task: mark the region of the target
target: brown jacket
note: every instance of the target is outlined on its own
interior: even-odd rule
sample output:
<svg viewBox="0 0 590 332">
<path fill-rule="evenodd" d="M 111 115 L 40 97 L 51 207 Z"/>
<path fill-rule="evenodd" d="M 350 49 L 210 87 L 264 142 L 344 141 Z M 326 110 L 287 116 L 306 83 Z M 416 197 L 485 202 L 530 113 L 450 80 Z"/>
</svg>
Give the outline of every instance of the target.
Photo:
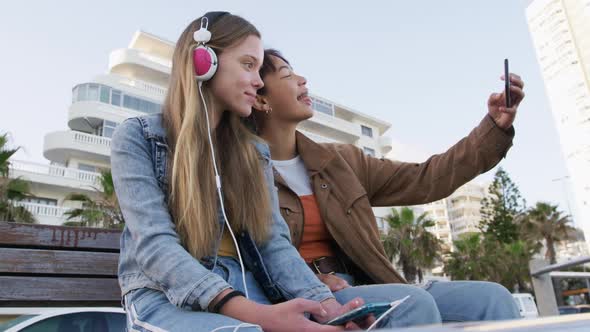
<svg viewBox="0 0 590 332">
<path fill-rule="evenodd" d="M 385 254 L 371 206 L 395 206 L 423 204 L 447 197 L 459 187 L 478 175 L 491 169 L 504 157 L 511 146 L 514 135 L 513 127 L 506 132 L 497 126 L 490 116 L 486 116 L 474 130 L 443 154 L 435 155 L 422 163 L 408 163 L 370 157 L 351 144 L 318 144 L 297 131 L 297 150 L 307 168 L 323 221 L 338 246 L 340 257 L 351 269 L 358 281 L 368 283 L 406 283 L 405 279 L 394 269 Z M 303 233 L 304 219 L 302 205 L 297 195 L 290 189 L 275 170 L 275 183 L 278 188 L 281 213 L 289 226 L 293 243 L 299 249 Z"/>
</svg>

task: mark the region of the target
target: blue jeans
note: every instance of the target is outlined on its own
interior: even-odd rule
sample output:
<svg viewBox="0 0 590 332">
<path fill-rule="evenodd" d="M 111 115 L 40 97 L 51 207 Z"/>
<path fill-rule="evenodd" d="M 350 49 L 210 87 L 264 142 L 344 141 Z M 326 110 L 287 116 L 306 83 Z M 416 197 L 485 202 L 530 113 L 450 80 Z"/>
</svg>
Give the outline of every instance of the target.
<svg viewBox="0 0 590 332">
<path fill-rule="evenodd" d="M 171 303 L 164 293 L 153 289 L 142 288 L 129 292 L 125 297 L 125 309 L 127 313 L 127 325 L 129 331 L 210 331 L 224 326 L 233 327 L 245 323 L 220 314 L 192 311 L 190 307 L 180 308 Z M 388 328 L 398 326 L 420 325 L 439 322 L 440 319 L 433 300 L 425 291 L 419 288 L 406 285 L 375 285 L 352 287 L 335 293 L 336 300 L 343 304 L 357 297 L 361 297 L 367 302 L 390 302 L 406 295 L 411 295 L 410 299 L 401 304 L 392 314 L 378 324 L 380 328 Z M 239 264 L 235 259 L 224 257 L 219 257 L 217 265 L 213 271 L 219 275 L 237 290 L 244 290 Z M 251 273 L 246 271 L 246 281 L 250 300 L 263 304 L 270 304 L 263 291 Z M 243 327 L 237 331 L 261 331 L 261 329 L 254 327 Z M 230 331 L 233 329 L 229 328 L 221 331 Z"/>
<path fill-rule="evenodd" d="M 518 308 L 511 294 L 506 288 L 499 284 L 491 282 L 479 281 L 452 281 L 448 282 L 441 281 L 434 282 L 425 290 L 432 296 L 436 303 L 443 322 L 485 321 L 490 320 L 505 320 L 521 318 Z"/>
<path fill-rule="evenodd" d="M 457 282 L 435 282 L 426 289 L 410 285 L 397 284 L 370 285 L 350 287 L 334 293 L 337 301 L 343 304 L 359 296 L 366 302 L 390 302 L 410 295 L 410 298 L 399 306 L 379 323 L 378 328 L 386 328 L 434 324 L 444 321 L 462 321 L 512 319 L 519 317 L 518 310 L 509 292 L 500 285 L 486 282 Z M 245 323 L 224 315 L 192 311 L 189 307 L 180 308 L 172 304 L 161 291 L 143 288 L 129 292 L 125 297 L 125 307 L 127 314 L 129 331 L 210 331 L 224 326 L 233 327 Z M 217 265 L 213 271 L 223 278 L 237 290 L 244 290 L 239 264 L 232 258 L 220 257 Z M 246 282 L 250 299 L 260 304 L 270 304 L 264 293 L 250 272 L 246 271 Z M 237 331 L 262 331 L 256 327 L 243 327 Z M 352 278 L 347 275 L 338 275 L 352 283 Z"/>
<path fill-rule="evenodd" d="M 171 303 L 163 292 L 146 288 L 130 291 L 125 297 L 125 310 L 127 314 L 127 326 L 129 331 L 153 331 L 157 332 L 164 331 L 199 331 L 208 332 L 223 327 L 228 329 L 221 329 L 220 332 L 231 331 L 237 326 L 246 323 L 224 315 L 206 312 L 192 311 L 190 307 L 180 308 Z M 225 257 L 219 257 L 217 265 L 213 270 L 231 285 L 234 289 L 244 291 L 241 272 L 239 264 L 236 260 Z M 270 304 L 262 289 L 254 278 L 251 272 L 246 271 L 246 281 L 250 299 L 260 304 Z M 261 327 L 249 326 L 239 327 L 238 331 L 262 331 Z"/>
<path fill-rule="evenodd" d="M 391 322 L 387 325 L 397 327 L 440 323 L 441 322 L 456 322 L 515 319 L 520 318 L 519 311 L 512 296 L 506 288 L 496 283 L 480 281 L 434 281 L 423 288 L 418 286 L 399 284 L 390 284 L 359 286 L 348 288 L 335 293 L 336 297 L 340 303 L 344 303 L 357 296 L 361 297 L 367 302 L 392 301 L 409 295 L 417 301 L 416 305 L 409 304 L 405 307 L 399 307 L 387 317 Z M 337 275 L 354 285 L 354 281 L 351 276 L 343 274 Z"/>
</svg>

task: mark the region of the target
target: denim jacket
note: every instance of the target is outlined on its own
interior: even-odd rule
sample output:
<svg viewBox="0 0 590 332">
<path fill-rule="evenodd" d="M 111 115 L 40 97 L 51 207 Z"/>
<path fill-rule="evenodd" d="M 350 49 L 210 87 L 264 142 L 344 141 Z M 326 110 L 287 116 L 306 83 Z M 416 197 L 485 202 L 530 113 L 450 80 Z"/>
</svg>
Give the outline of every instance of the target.
<svg viewBox="0 0 590 332">
<path fill-rule="evenodd" d="M 171 302 L 179 307 L 205 311 L 213 299 L 224 290 L 231 287 L 222 277 L 211 271 L 216 261 L 216 255 L 198 260 L 191 256 L 182 245 L 167 205 L 168 173 L 170 169 L 167 163 L 169 152 L 161 114 L 129 118 L 117 127 L 111 142 L 111 167 L 116 192 L 126 224 L 121 237 L 118 277 L 123 296 L 131 290 L 145 287 L 163 291 Z M 269 150 L 267 145 L 255 142 L 256 147 L 263 159 L 264 171 L 271 199 L 273 224 L 269 240 L 263 245 L 257 245 L 247 233 L 236 234 L 246 269 L 251 271 L 269 299 L 275 303 L 286 299 L 301 298 L 317 301 L 322 301 L 333 296 L 327 287 L 319 281 L 312 271 L 308 268 L 296 249 L 291 243 L 288 226 L 279 212 L 277 190 L 274 184 Z M 219 218 L 220 227 L 224 224 L 223 218 Z"/>
</svg>

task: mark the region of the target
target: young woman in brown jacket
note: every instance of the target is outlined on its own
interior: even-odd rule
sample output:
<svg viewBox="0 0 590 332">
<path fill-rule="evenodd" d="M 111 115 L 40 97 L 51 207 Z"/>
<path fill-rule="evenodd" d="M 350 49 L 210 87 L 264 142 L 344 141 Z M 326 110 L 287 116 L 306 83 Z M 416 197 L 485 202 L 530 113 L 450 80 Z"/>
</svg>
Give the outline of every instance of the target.
<svg viewBox="0 0 590 332">
<path fill-rule="evenodd" d="M 377 284 L 388 284 L 388 292 L 380 291 L 379 296 L 401 298 L 410 286 L 394 268 L 386 256 L 380 240 L 372 207 L 423 204 L 447 197 L 463 184 L 494 167 L 504 157 L 511 146 L 514 135 L 513 122 L 519 105 L 524 97 L 522 80 L 518 75 L 510 74 L 513 105 L 509 108 L 505 107 L 504 92 L 491 94 L 488 100 L 488 110 L 480 123 L 465 137 L 444 153 L 433 156 L 423 163 L 408 163 L 371 157 L 352 144 L 318 144 L 295 129 L 299 123 L 313 116 L 312 101 L 308 94 L 305 78 L 295 73 L 286 59 L 277 50 L 266 50 L 260 73 L 265 85 L 258 92 L 252 119 L 258 134 L 269 143 L 274 167 L 275 183 L 278 189 L 281 212 L 290 227 L 292 241 L 310 267 L 335 294 L 348 291 L 350 285 Z M 509 292 L 499 284 L 473 281 L 432 282 L 422 287 L 435 303 L 442 321 L 464 321 L 509 319 L 519 317 L 519 313 Z M 375 298 L 365 298 L 367 303 Z"/>
</svg>

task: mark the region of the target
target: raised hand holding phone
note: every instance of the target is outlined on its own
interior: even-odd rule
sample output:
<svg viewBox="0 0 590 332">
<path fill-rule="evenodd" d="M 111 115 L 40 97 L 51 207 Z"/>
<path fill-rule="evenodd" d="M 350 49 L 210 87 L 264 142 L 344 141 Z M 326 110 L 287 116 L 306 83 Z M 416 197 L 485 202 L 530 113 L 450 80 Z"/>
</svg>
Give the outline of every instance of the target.
<svg viewBox="0 0 590 332">
<path fill-rule="evenodd" d="M 499 127 L 503 129 L 509 129 L 513 123 L 519 106 L 525 95 L 523 91 L 524 83 L 518 75 L 509 72 L 508 64 L 508 60 L 505 59 L 504 73 L 500 78 L 505 81 L 505 89 L 500 93 L 492 93 L 488 100 L 488 113 Z"/>
</svg>

